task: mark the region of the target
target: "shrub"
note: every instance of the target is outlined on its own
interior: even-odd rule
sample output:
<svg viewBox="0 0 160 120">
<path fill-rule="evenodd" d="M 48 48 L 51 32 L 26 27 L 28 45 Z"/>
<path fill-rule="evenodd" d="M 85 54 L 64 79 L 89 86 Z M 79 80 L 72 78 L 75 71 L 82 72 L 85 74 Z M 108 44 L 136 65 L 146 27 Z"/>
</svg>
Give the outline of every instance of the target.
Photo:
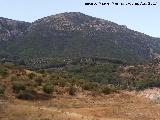
<svg viewBox="0 0 160 120">
<path fill-rule="evenodd" d="M 106 94 L 110 94 L 112 91 L 109 87 L 105 87 L 103 88 L 102 89 L 102 93 Z"/>
<path fill-rule="evenodd" d="M 19 78 L 14 74 L 15 75 L 11 76 L 11 81 L 15 81 Z"/>
<path fill-rule="evenodd" d="M 73 96 L 76 95 L 76 88 L 74 86 L 70 86 L 68 91 L 69 95 Z"/>
<path fill-rule="evenodd" d="M 58 85 L 61 87 L 65 87 L 66 83 L 64 79 L 60 79 L 59 81 L 58 79 Z"/>
<path fill-rule="evenodd" d="M 31 74 L 28 74 L 29 79 L 33 79 L 36 75 L 33 73 L 29 73 Z"/>
<path fill-rule="evenodd" d="M 39 72 L 39 73 L 44 74 L 45 74 L 45 70 L 44 69 L 40 69 Z"/>
<path fill-rule="evenodd" d="M 0 95 L 3 95 L 5 91 L 5 86 L 1 85 L 0 86 Z"/>
<path fill-rule="evenodd" d="M 25 90 L 26 88 L 24 83 L 23 82 L 15 81 L 17 82 L 13 82 L 12 86 L 13 92 L 18 93 L 21 91 Z"/>
<path fill-rule="evenodd" d="M 33 90 L 29 89 L 22 91 L 17 95 L 17 98 L 27 100 L 32 100 L 37 99 L 37 92 Z"/>
<path fill-rule="evenodd" d="M 41 87 L 41 85 L 43 81 L 43 79 L 41 78 L 36 78 L 35 81 L 39 87 L 40 85 Z"/>
<path fill-rule="evenodd" d="M 0 69 L 0 74 L 2 77 L 6 77 L 8 74 L 8 70 L 6 68 L 2 67 Z"/>
<path fill-rule="evenodd" d="M 93 91 L 91 90 L 96 90 L 98 88 L 98 84 L 90 82 L 88 83 L 84 83 L 82 86 L 83 89 L 86 90 Z"/>
<path fill-rule="evenodd" d="M 54 93 L 53 92 L 54 89 L 53 86 L 49 84 L 45 84 L 43 87 L 43 91 L 48 94 Z"/>
</svg>

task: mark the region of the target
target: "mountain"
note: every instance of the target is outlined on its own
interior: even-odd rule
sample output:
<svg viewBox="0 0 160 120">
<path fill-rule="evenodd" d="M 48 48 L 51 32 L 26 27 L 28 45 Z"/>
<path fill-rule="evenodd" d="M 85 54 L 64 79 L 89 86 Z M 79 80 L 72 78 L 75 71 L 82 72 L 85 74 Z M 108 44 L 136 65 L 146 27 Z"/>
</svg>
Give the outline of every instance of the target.
<svg viewBox="0 0 160 120">
<path fill-rule="evenodd" d="M 30 24 L 29 23 L 21 24 L 23 29 L 18 29 L 19 33 L 24 33 L 15 40 L 10 40 L 3 44 L 3 50 L 7 54 L 11 56 L 17 56 L 24 59 L 35 59 L 37 60 L 43 58 L 47 59 L 54 58 L 71 59 L 79 57 L 85 57 L 89 58 L 92 57 L 105 58 L 116 59 L 124 61 L 130 63 L 135 63 L 147 61 L 151 59 L 156 55 L 159 55 L 160 51 L 160 39 L 152 37 L 136 31 L 131 30 L 124 25 L 119 25 L 110 21 L 98 18 L 93 17 L 77 12 L 63 13 L 42 18 Z M 42 61 L 38 62 L 35 62 L 35 64 L 42 63 Z"/>
<path fill-rule="evenodd" d="M 8 58 L 12 59 L 13 55 L 12 56 L 11 51 L 8 51 L 7 53 L 7 49 L 10 45 L 9 46 L 8 42 L 18 40 L 16 39 L 20 39 L 27 30 L 27 28 L 32 24 L 27 22 L 21 21 L 19 21 L 6 18 L 0 17 L 0 57 L 1 59 L 6 58 L 4 59 Z M 14 44 L 14 42 L 11 43 Z"/>
<path fill-rule="evenodd" d="M 16 37 L 22 35 L 30 25 L 30 23 L 26 22 L 13 20 L 5 18 L 0 17 L 0 41 L 6 41 L 15 39 Z"/>
</svg>

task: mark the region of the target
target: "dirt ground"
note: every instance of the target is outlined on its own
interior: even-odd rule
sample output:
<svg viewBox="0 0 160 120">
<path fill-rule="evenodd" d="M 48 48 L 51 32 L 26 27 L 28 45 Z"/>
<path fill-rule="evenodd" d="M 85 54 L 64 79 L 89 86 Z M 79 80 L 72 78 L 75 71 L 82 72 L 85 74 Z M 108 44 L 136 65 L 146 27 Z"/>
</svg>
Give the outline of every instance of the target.
<svg viewBox="0 0 160 120">
<path fill-rule="evenodd" d="M 29 101 L 21 100 L 13 98 L 7 98 L 7 100 L 0 99 L 0 120 L 160 120 L 160 104 L 155 103 L 144 97 L 132 92 L 126 92 L 121 92 L 108 95 L 99 95 L 95 96 L 87 95 L 78 95 L 73 97 L 69 96 L 56 96 L 56 97 L 49 100 L 37 101 Z"/>
</svg>

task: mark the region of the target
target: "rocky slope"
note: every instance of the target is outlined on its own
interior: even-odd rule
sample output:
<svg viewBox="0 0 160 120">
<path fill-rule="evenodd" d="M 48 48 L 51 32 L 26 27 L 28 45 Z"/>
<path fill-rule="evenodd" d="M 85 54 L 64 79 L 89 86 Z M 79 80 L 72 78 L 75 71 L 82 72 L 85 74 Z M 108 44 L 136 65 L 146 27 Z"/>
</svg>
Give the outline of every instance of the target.
<svg viewBox="0 0 160 120">
<path fill-rule="evenodd" d="M 77 57 L 87 57 L 112 58 L 121 60 L 126 61 L 130 63 L 145 62 L 143 61 L 149 60 L 153 58 L 156 53 L 157 56 L 160 52 L 160 39 L 151 37 L 142 33 L 131 30 L 126 27 L 127 26 L 117 24 L 103 19 L 93 17 L 77 12 L 71 12 L 69 13 L 65 13 L 49 16 L 38 20 L 32 23 L 29 27 L 28 25 L 21 31 L 26 30 L 24 35 L 16 41 L 12 41 L 2 46 L 4 47 L 6 45 L 7 49 L 4 51 L 8 54 L 19 56 L 23 58 L 53 58 L 58 57 L 71 59 Z"/>
<path fill-rule="evenodd" d="M 19 21 L 9 19 L 0 17 L 0 41 L 6 41 L 15 39 L 15 37 L 22 35 L 30 25 L 30 23 Z"/>
</svg>

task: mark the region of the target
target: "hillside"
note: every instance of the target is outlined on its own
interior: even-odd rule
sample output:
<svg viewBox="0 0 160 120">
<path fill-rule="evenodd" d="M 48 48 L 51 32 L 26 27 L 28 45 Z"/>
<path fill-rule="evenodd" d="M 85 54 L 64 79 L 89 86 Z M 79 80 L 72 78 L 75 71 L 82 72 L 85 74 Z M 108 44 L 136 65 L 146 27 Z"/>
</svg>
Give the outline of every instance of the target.
<svg viewBox="0 0 160 120">
<path fill-rule="evenodd" d="M 155 102 L 155 96 L 150 96 L 147 94 L 159 95 L 159 89 L 150 89 L 143 91 L 136 92 L 138 91 L 117 90 L 113 90 L 113 86 L 104 84 L 100 84 L 95 82 L 88 82 L 83 80 L 77 79 L 70 75 L 64 72 L 58 73 L 54 72 L 50 73 L 44 72 L 36 72 L 25 69 L 21 66 L 15 66 L 11 64 L 4 64 L 0 64 L 0 120 L 22 120 L 20 119 L 28 120 L 84 120 L 142 120 L 152 120 L 156 119 L 159 120 L 160 114 L 159 101 L 158 96 Z M 125 73 L 127 72 L 126 67 L 124 67 Z M 150 101 L 147 96 L 152 97 Z"/>
<path fill-rule="evenodd" d="M 26 31 L 27 29 L 31 24 L 27 22 L 14 20 L 6 18 L 0 17 L 0 57 L 1 59 L 5 58 L 5 59 L 9 58 L 11 61 L 13 58 L 13 54 L 12 56 L 11 51 L 8 51 L 7 53 L 7 48 L 11 45 L 8 45 L 8 42 L 13 41 L 14 41 L 12 44 L 14 43 L 15 44 L 15 40 L 20 39 Z"/>
<path fill-rule="evenodd" d="M 160 64 L 159 62 L 157 63 L 152 63 L 143 65 L 139 65 L 131 66 L 121 67 L 119 71 L 120 71 L 119 76 L 121 77 L 122 81 L 121 81 L 122 83 L 120 84 L 124 85 L 124 84 L 131 87 L 132 88 L 136 88 L 140 90 L 146 89 L 149 88 L 160 87 L 160 79 L 159 81 L 160 75 L 160 71 L 159 73 L 160 68 Z"/>
<path fill-rule="evenodd" d="M 19 36 L 21 36 L 23 33 L 24 35 L 24 33 L 30 25 L 30 23 L 26 22 L 13 20 L 5 18 L 0 17 L 0 41 L 4 41 L 13 40 Z"/>
<path fill-rule="evenodd" d="M 23 60 L 23 63 L 27 64 L 27 66 L 33 66 L 41 63 L 43 67 L 48 61 L 47 66 L 55 62 L 55 58 L 62 62 L 66 59 L 72 59 L 85 57 L 87 58 L 96 57 L 100 58 L 117 59 L 129 63 L 142 63 L 145 61 L 151 60 L 154 56 L 159 54 L 160 50 L 160 39 L 151 37 L 142 33 L 131 30 L 123 25 L 119 25 L 115 23 L 105 20 L 98 18 L 92 17 L 81 13 L 75 12 L 68 13 L 63 13 L 46 17 L 38 20 L 30 24 L 25 31 L 25 32 L 21 37 L 14 40 L 3 43 L 1 49 L 3 48 L 4 53 L 0 56 L 5 56 L 12 60 L 19 61 Z"/>
</svg>

